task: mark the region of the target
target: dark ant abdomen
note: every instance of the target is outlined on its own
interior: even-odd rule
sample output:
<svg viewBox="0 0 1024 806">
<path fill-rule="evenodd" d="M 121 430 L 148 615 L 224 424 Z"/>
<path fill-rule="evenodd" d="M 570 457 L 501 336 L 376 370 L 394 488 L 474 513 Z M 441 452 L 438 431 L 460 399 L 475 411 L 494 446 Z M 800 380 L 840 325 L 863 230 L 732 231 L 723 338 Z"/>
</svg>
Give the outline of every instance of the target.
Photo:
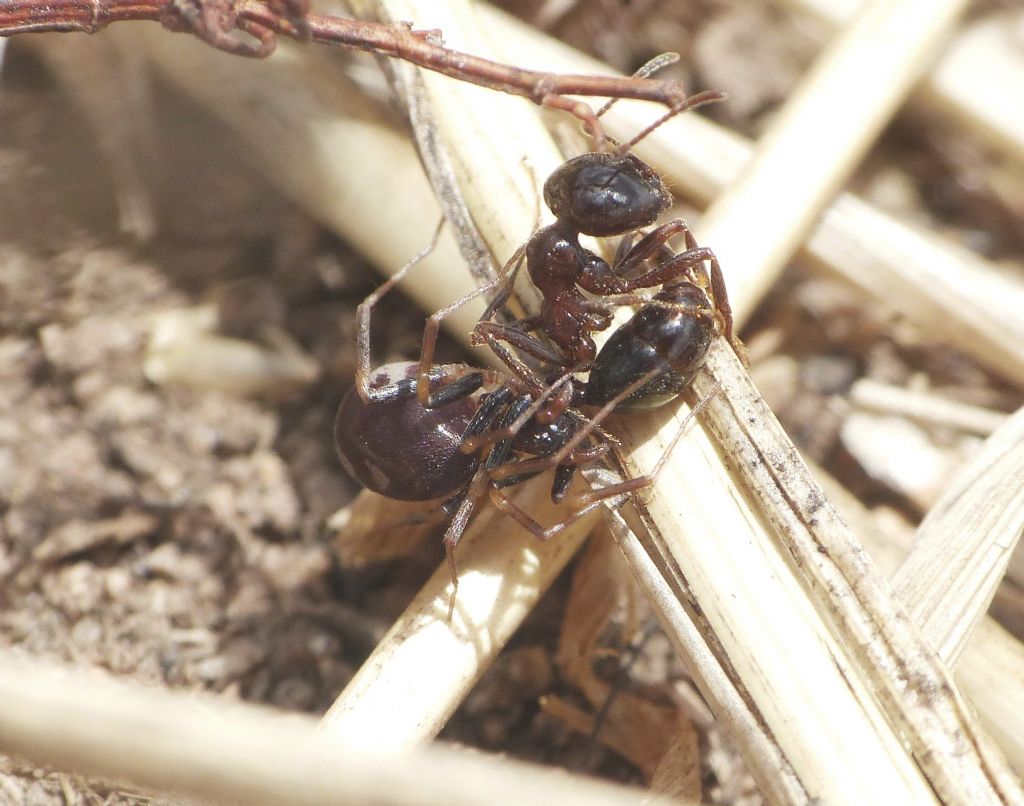
<svg viewBox="0 0 1024 806">
<path fill-rule="evenodd" d="M 477 456 L 460 451 L 463 436 L 479 405 L 475 398 L 467 396 L 434 408 L 425 408 L 418 402 L 415 390 L 417 363 L 395 363 L 376 369 L 371 387 L 373 397 L 365 403 L 354 388 L 347 393 L 337 411 L 334 434 L 339 456 L 347 472 L 368 489 L 390 498 L 407 501 L 427 501 L 450 496 L 469 483 L 479 464 Z"/>
<path fill-rule="evenodd" d="M 703 292 L 695 286 L 688 284 L 665 289 L 655 297 L 656 302 L 643 307 L 625 324 L 614 332 L 596 357 L 583 393 L 583 403 L 590 405 L 604 405 L 649 373 L 653 378 L 622 401 L 618 408 L 651 408 L 663 405 L 679 395 L 703 364 L 714 332 L 714 319 L 694 313 L 707 308 L 707 301 Z"/>
</svg>

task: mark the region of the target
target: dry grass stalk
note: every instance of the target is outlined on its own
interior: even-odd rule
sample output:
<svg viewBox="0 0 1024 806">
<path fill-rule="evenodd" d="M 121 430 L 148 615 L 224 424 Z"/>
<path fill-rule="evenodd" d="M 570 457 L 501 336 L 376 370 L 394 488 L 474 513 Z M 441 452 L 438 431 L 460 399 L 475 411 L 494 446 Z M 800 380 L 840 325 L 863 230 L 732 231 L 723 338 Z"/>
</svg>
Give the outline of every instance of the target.
<svg viewBox="0 0 1024 806">
<path fill-rule="evenodd" d="M 730 298 L 738 317 L 744 321 L 777 278 L 806 235 L 828 200 L 834 197 L 947 37 L 967 4 L 966 0 L 872 0 L 822 53 L 760 139 L 753 160 L 708 211 L 700 226 L 704 243 L 712 244 L 724 266 L 729 266 Z"/>
<path fill-rule="evenodd" d="M 708 366 L 724 385 L 724 403 L 713 402 L 708 415 L 713 431 L 771 520 L 797 567 L 813 586 L 812 597 L 867 686 L 884 703 L 887 716 L 903 730 L 924 773 L 944 800 L 971 803 L 983 798 L 998 801 L 1020 797 L 1020 791 L 1005 763 L 972 723 L 940 663 L 915 634 L 906 614 L 858 550 L 858 544 L 813 482 L 757 393 L 741 388 L 745 380 L 732 358 L 720 350 Z M 850 28 L 824 54 L 776 118 L 740 179 L 712 206 L 700 228 L 702 242 L 712 244 L 729 270 L 739 312 L 749 312 L 804 236 L 817 213 L 836 190 L 907 91 L 964 6 L 951 2 L 930 17 L 935 27 L 913 26 L 925 19 L 916 3 L 871 3 Z M 940 761 L 933 753 L 963 731 L 974 735 L 971 760 L 957 771 L 966 747 L 960 747 Z M 665 552 L 690 574 L 693 547 L 673 544 L 673 536 L 662 534 Z M 926 688 L 944 690 L 945 696 L 924 709 L 910 692 L 927 679 Z M 672 457 L 678 471 L 693 473 L 694 465 Z M 669 506 L 655 498 L 650 509 Z"/>
<path fill-rule="evenodd" d="M 367 99 L 322 48 L 281 48 L 271 61 L 232 60 L 202 45 L 143 26 L 110 30 L 97 36 L 117 36 L 126 48 L 141 48 L 160 72 L 240 133 L 254 162 L 289 196 L 347 240 L 377 265 L 399 267 L 429 243 L 442 212 L 405 132 L 396 129 L 380 106 Z M 463 294 L 469 282 L 452 232 L 444 231 L 436 248 L 403 283 L 402 290 L 430 311 Z M 451 328 L 467 333 L 482 311 L 483 305 L 470 306 L 452 317 Z M 381 168 L 389 170 L 390 179 L 381 179 Z"/>
<path fill-rule="evenodd" d="M 952 633 L 960 626 L 955 619 L 935 620 L 931 632 L 942 659 L 955 670 L 955 677 L 977 711 L 986 729 L 997 742 L 1011 764 L 1018 773 L 1024 771 L 1024 645 L 989 617 L 983 617 L 970 637 L 962 656 L 956 650 L 960 649 L 955 642 L 946 640 L 947 635 L 938 635 L 943 626 Z M 880 528 L 878 520 L 852 495 L 821 469 L 814 468 L 815 476 L 854 528 L 874 560 L 890 576 L 900 567 L 909 547 L 902 538 Z M 912 603 L 912 591 L 897 587 L 897 592 L 905 602 Z"/>
<path fill-rule="evenodd" d="M 1024 110 L 1018 100 L 1024 95 L 1024 54 L 1014 36 L 1014 12 L 987 14 L 960 31 L 929 72 L 921 86 L 921 96 L 982 138 L 1019 160 L 1024 160 Z M 787 0 L 786 5 L 836 29 L 841 28 L 863 4 L 857 0 Z"/>
<path fill-rule="evenodd" d="M 466 695 L 579 547 L 599 516 L 598 511 L 570 527 L 556 539 L 544 543 L 502 523 L 504 517 L 489 507 L 483 510 L 467 531 L 458 550 L 459 580 L 453 620 L 446 620 L 452 596 L 451 570 L 443 562 L 381 641 L 325 716 L 322 725 L 327 734 L 370 744 L 377 748 L 407 748 L 435 737 Z M 545 524 L 564 518 L 568 508 L 550 504 L 550 480 L 542 477 L 516 492 L 515 501 Z"/>
<path fill-rule="evenodd" d="M 1024 645 L 991 618 L 985 618 L 979 623 L 956 669 L 956 676 L 981 716 L 986 729 L 1001 748 L 1019 775 L 1024 774 L 1024 690 Z"/>
<path fill-rule="evenodd" d="M 817 488 L 782 431 L 753 388 L 745 394 L 746 377 L 734 371 L 735 358 L 719 348 L 709 363 L 711 372 L 726 385 L 726 393 L 708 407 L 709 426 L 738 471 L 748 480 L 748 489 L 774 521 L 789 555 L 810 586 L 809 595 L 874 695 L 884 703 L 887 718 L 898 724 L 916 759 L 944 802 L 1012 802 L 1020 798 L 1019 785 L 999 754 L 973 722 L 946 671 L 926 645 L 827 498 Z M 955 747 L 956 758 L 937 759 L 928 755 L 937 747 Z M 706 381 L 698 384 L 697 393 L 710 391 Z"/>
<path fill-rule="evenodd" d="M 807 787 L 794 770 L 750 696 L 746 687 L 723 661 L 721 647 L 710 639 L 710 631 L 700 629 L 707 624 L 687 611 L 679 592 L 671 586 L 652 555 L 637 537 L 643 528 L 631 529 L 619 511 L 608 515 L 608 523 L 637 580 L 646 593 L 661 623 L 679 655 L 686 659 L 688 671 L 709 702 L 717 718 L 733 736 L 740 737 L 745 762 L 769 799 L 774 802 L 806 802 L 811 796 Z"/>
<path fill-rule="evenodd" d="M 893 578 L 893 584 L 928 642 L 949 662 L 959 657 L 976 625 L 986 611 L 1024 529 L 1024 489 L 1020 483 L 1024 475 L 1024 415 L 1024 409 L 1012 417 L 986 441 L 985 446 L 951 483 L 920 525 L 912 551 Z"/>
<path fill-rule="evenodd" d="M 803 244 L 800 256 L 815 266 L 835 272 L 906 315 L 924 333 L 938 341 L 952 342 L 983 365 L 1024 386 L 1024 320 L 1017 313 L 1024 308 L 1024 284 L 960 245 L 900 222 L 849 193 L 840 193 Z M 683 116 L 666 123 L 639 145 L 636 152 L 670 181 L 675 191 L 704 206 L 736 179 L 752 156 L 750 142 L 697 116 Z M 489 28 L 497 32 L 506 54 L 555 70 L 597 70 L 600 64 L 496 11 L 481 5 L 479 10 Z M 620 103 L 604 118 L 606 127 L 615 137 L 628 137 L 650 123 L 658 114 L 638 104 Z"/>
<path fill-rule="evenodd" d="M 327 804 L 422 806 L 429 804 L 519 804 L 554 799 L 559 803 L 598 806 L 662 803 L 649 793 L 511 761 L 439 748 L 426 748 L 397 755 L 376 750 L 370 742 L 342 746 L 324 736 L 310 718 L 202 696 L 169 692 L 116 682 L 92 671 L 84 672 L 26 660 L 8 653 L 0 657 L 0 694 L 6 706 L 0 710 L 0 742 L 6 752 L 45 765 L 201 799 L 205 803 L 318 805 Z"/>
<path fill-rule="evenodd" d="M 992 433 L 1007 421 L 1008 415 L 993 410 L 967 404 L 931 392 L 914 391 L 864 378 L 854 383 L 850 391 L 850 400 L 857 405 L 884 413 L 904 416 L 919 422 L 962 430 L 971 433 L 987 435 Z"/>
</svg>

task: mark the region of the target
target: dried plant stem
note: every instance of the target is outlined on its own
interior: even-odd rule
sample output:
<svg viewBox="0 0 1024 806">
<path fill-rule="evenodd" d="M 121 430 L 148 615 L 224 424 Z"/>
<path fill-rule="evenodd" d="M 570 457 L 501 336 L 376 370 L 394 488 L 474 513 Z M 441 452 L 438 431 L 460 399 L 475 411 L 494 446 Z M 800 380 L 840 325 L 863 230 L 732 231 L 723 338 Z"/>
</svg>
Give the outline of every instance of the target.
<svg viewBox="0 0 1024 806">
<path fill-rule="evenodd" d="M 983 435 L 991 434 L 1008 420 L 1008 415 L 989 409 L 963 403 L 935 393 L 910 390 L 865 378 L 853 383 L 849 396 L 853 404 L 884 413 L 901 415 L 917 421 Z"/>
<path fill-rule="evenodd" d="M 985 727 L 997 742 L 1016 771 L 1024 773 L 1024 645 L 989 617 L 983 617 L 970 637 L 962 656 L 958 657 L 960 646 L 947 638 L 960 630 L 959 618 L 932 618 L 927 628 L 944 662 L 955 668 L 955 677 L 977 711 Z M 903 563 L 908 546 L 898 537 L 882 533 L 875 518 L 854 496 L 820 469 L 814 467 L 814 474 L 855 530 L 874 560 L 890 577 Z M 901 576 L 910 583 L 910 587 L 896 586 L 896 593 L 910 605 L 914 602 L 913 580 L 904 572 Z M 954 527 L 950 534 L 953 539 L 960 539 L 954 523 L 944 524 L 944 517 L 935 517 L 930 528 Z M 967 615 L 973 617 L 982 611 L 974 600 L 975 611 Z M 942 607 L 944 614 L 956 613 L 952 608 Z M 977 542 L 969 537 L 967 543 Z"/>
<path fill-rule="evenodd" d="M 272 61 L 252 62 L 228 59 L 197 42 L 164 36 L 157 29 L 121 30 L 110 31 L 124 48 L 141 48 L 162 74 L 231 126 L 246 145 L 245 154 L 289 196 L 349 242 L 376 265 L 398 268 L 429 243 L 442 212 L 407 135 L 388 124 L 386 112 L 360 94 L 336 63 L 323 52 L 282 48 Z M 426 310 L 433 311 L 463 294 L 473 286 L 451 232 L 446 230 L 435 248 L 403 282 L 401 288 Z M 483 301 L 460 310 L 445 323 L 463 339 L 483 311 Z"/>
<path fill-rule="evenodd" d="M 733 471 L 743 477 L 748 494 L 758 503 L 759 519 L 749 523 L 747 532 L 768 526 L 781 542 L 781 550 L 806 581 L 808 597 L 839 644 L 831 658 L 843 657 L 850 665 L 843 675 L 850 685 L 857 679 L 882 703 L 886 716 L 899 731 L 929 783 L 946 803 L 1015 802 L 1021 797 L 1018 784 L 986 737 L 977 730 L 942 665 L 925 645 L 900 606 L 832 506 L 808 474 L 778 424 L 727 350 L 718 346 L 709 362 L 710 373 L 725 389 L 708 407 L 707 422 Z M 759 534 L 748 535 L 735 523 L 730 543 L 719 551 L 682 535 L 662 536 L 668 553 L 691 581 L 696 576 L 692 565 L 712 553 L 715 585 L 728 579 L 727 571 L 749 575 L 748 564 L 768 561 L 763 552 L 749 554 L 748 541 L 758 542 Z M 677 482 L 662 500 L 653 499 L 652 506 L 686 509 L 690 517 L 720 518 L 724 513 L 692 511 L 709 497 L 707 487 L 686 495 L 686 486 Z M 775 612 L 774 584 L 761 585 L 751 593 L 768 613 Z M 693 475 L 698 457 L 686 443 L 679 458 Z M 763 669 L 772 649 L 762 645 L 751 648 L 752 658 Z M 808 686 L 821 675 L 806 677 L 802 656 L 795 674 Z M 696 385 L 697 394 L 709 394 L 715 382 L 701 378 Z M 724 510 L 736 507 L 718 499 L 713 505 Z M 737 596 L 736 581 L 728 581 L 730 595 Z M 796 627 L 798 620 L 782 622 L 778 628 Z M 772 574 L 778 570 L 769 564 L 761 573 Z M 641 455 L 641 467 L 651 460 Z M 701 601 L 704 618 L 710 612 Z"/>
<path fill-rule="evenodd" d="M 1001 748 L 1019 775 L 1024 775 L 1024 645 L 990 617 L 979 622 L 956 669 L 956 676 L 981 716 L 986 729 Z"/>
<path fill-rule="evenodd" d="M 943 666 L 914 631 L 911 622 L 800 461 L 780 427 L 730 355 L 719 345 L 709 360 L 710 373 L 725 389 L 709 407 L 707 419 L 734 472 L 742 476 L 760 511 L 752 512 L 723 499 L 711 503 L 706 490 L 686 501 L 723 534 L 752 531 L 752 543 L 770 547 L 777 539 L 809 587 L 810 601 L 817 607 L 849 666 L 844 679 L 858 679 L 882 704 L 887 717 L 903 736 L 927 781 L 946 803 L 1004 802 L 1022 795 L 1004 760 L 972 723 Z M 935 26 L 924 25 L 919 2 L 871 2 L 853 25 L 828 49 L 773 123 L 743 175 L 712 207 L 701 225 L 698 239 L 713 246 L 729 272 L 735 308 L 748 313 L 805 235 L 817 215 L 898 104 L 965 4 L 953 1 L 924 14 Z M 715 551 L 699 547 L 693 528 L 673 534 L 661 526 L 686 492 L 678 485 L 660 484 L 649 504 L 659 556 L 670 570 L 674 562 L 680 580 L 698 578 L 701 571 L 717 584 L 744 569 L 736 569 L 744 543 Z M 715 459 L 693 438 L 674 452 L 669 473 L 692 476 L 696 469 L 714 471 Z M 804 732 L 789 745 L 780 724 L 779 739 L 797 773 L 809 779 L 820 772 L 801 755 Z M 858 760 L 868 761 L 871 751 L 888 745 L 887 764 L 898 763 L 893 738 L 862 749 Z M 739 613 L 730 617 L 723 612 L 717 635 L 748 626 Z M 697 590 L 701 613 L 707 618 L 724 600 Z M 784 587 L 751 578 L 747 584 L 766 598 Z M 643 473 L 654 459 L 646 446 L 633 456 Z M 792 633 L 806 621 L 795 615 L 779 621 Z M 929 692 L 942 692 L 921 708 L 922 682 Z M 755 653 L 763 666 L 769 649 L 761 644 Z M 715 384 L 702 381 L 695 389 L 709 395 Z M 655 442 L 662 446 L 669 441 L 664 428 Z M 782 675 L 770 675 L 775 695 Z M 783 603 L 772 598 L 773 615 Z M 758 563 L 758 551 L 745 562 Z M 844 726 L 860 720 L 839 719 Z"/>
<path fill-rule="evenodd" d="M 948 660 L 957 660 L 1006 572 L 1007 563 L 1024 530 L 1024 462 L 1024 409 L 1008 420 L 951 483 L 919 527 L 914 547 L 892 581 L 926 640 Z"/>
<path fill-rule="evenodd" d="M 729 267 L 730 298 L 738 319 L 746 319 L 803 241 L 829 200 L 835 195 L 952 31 L 953 25 L 968 4 L 966 0 L 870 0 L 849 27 L 830 44 L 774 118 L 771 125 L 759 141 L 752 161 L 725 193 L 717 198 L 701 223 L 702 241 L 713 246 L 723 265 Z M 737 230 L 737 222 L 743 222 L 742 237 Z"/>
<path fill-rule="evenodd" d="M 503 197 L 500 214 L 476 215 L 475 225 L 498 262 L 503 264 L 523 242 L 523 233 L 532 232 L 548 212 L 540 202 L 543 181 L 563 160 L 541 121 L 526 102 L 504 97 L 469 84 L 455 84 L 439 74 L 421 73 L 438 135 L 450 156 L 454 173 L 469 209 L 478 213 L 494 203 L 494 198 Z M 473 6 L 462 0 L 451 0 L 444 3 L 435 3 L 431 9 L 431 23 L 443 30 L 448 41 L 479 47 Z M 402 0 L 356 0 L 350 4 L 357 12 L 392 20 L 417 18 L 417 2 Z M 426 154 L 427 162 L 437 158 L 432 154 Z"/>
<path fill-rule="evenodd" d="M 849 193 L 842 193 L 825 212 L 800 253 L 805 261 L 838 274 L 903 313 L 931 338 L 957 344 L 957 348 L 1019 385 L 1024 385 L 1024 319 L 1018 315 L 1024 307 L 1024 284 L 968 250 L 944 238 L 917 229 L 894 219 Z M 704 206 L 739 176 L 753 153 L 749 142 L 697 116 L 681 116 L 663 125 L 637 147 L 637 152 L 671 182 L 673 189 Z M 479 12 L 506 50 L 534 64 L 562 70 L 594 69 L 595 62 L 494 10 L 481 5 Z M 658 114 L 642 105 L 619 103 L 603 119 L 607 128 L 615 137 L 626 138 L 650 124 Z M 723 264 L 731 277 L 732 264 Z M 717 252 L 721 244 L 709 243 Z"/>
<path fill-rule="evenodd" d="M 324 717 L 323 729 L 331 735 L 381 748 L 404 749 L 435 737 L 481 675 L 578 548 L 601 514 L 597 511 L 567 529 L 554 540 L 542 543 L 517 528 L 510 529 L 500 523 L 504 516 L 487 507 L 465 534 L 457 555 L 461 570 L 453 620 L 446 619 L 452 595 L 451 569 L 444 562 L 401 615 Z M 543 523 L 556 523 L 572 510 L 550 504 L 550 479 L 540 478 L 516 493 L 515 501 Z"/>
<path fill-rule="evenodd" d="M 645 592 L 675 649 L 686 661 L 688 671 L 701 690 L 708 693 L 715 715 L 732 736 L 741 736 L 745 762 L 760 784 L 764 794 L 777 803 L 800 803 L 812 800 L 807 785 L 796 772 L 763 720 L 757 706 L 751 702 L 747 689 L 722 662 L 720 647 L 709 643 L 707 632 L 700 629 L 700 621 L 684 608 L 682 592 L 672 587 L 646 548 L 636 535 L 644 533 L 642 528 L 630 528 L 620 512 L 610 512 L 608 518 L 609 526 L 641 587 Z"/>
<path fill-rule="evenodd" d="M 277 35 L 346 47 L 401 59 L 434 72 L 491 89 L 528 98 L 536 104 L 562 109 L 577 116 L 599 140 L 604 132 L 591 107 L 568 96 L 610 96 L 654 101 L 672 107 L 686 99 L 685 89 L 678 81 L 587 75 L 557 75 L 518 68 L 444 47 L 437 30 L 414 30 L 404 22 L 389 24 L 313 14 L 303 15 L 301 22 L 281 14 L 279 10 L 257 0 L 199 0 L 198 4 L 176 0 L 7 0 L 0 8 L 0 36 L 49 32 L 96 32 L 117 21 L 158 21 L 171 30 L 191 32 L 216 48 L 243 56 L 266 57 L 275 50 Z M 235 31 L 244 31 L 251 40 L 232 36 Z"/>
<path fill-rule="evenodd" d="M 1024 160 L 1024 106 L 1018 100 L 1024 96 L 1024 51 L 1014 37 L 1013 20 L 1006 14 L 995 13 L 977 20 L 960 32 L 931 69 L 921 87 L 921 96 L 962 125 L 1019 160 Z M 787 0 L 785 4 L 796 10 L 810 15 L 836 29 L 845 24 L 863 3 L 857 0 Z"/>
<path fill-rule="evenodd" d="M 332 804 L 415 806 L 492 803 L 505 805 L 550 801 L 581 806 L 627 806 L 653 803 L 650 793 L 547 770 L 535 766 L 439 748 L 427 748 L 398 755 L 379 751 L 369 743 L 342 745 L 323 736 L 312 719 L 195 695 L 167 692 L 112 681 L 93 672 L 73 671 L 4 654 L 0 659 L 0 745 L 4 752 L 40 764 L 201 799 L 206 803 L 315 805 Z"/>
</svg>

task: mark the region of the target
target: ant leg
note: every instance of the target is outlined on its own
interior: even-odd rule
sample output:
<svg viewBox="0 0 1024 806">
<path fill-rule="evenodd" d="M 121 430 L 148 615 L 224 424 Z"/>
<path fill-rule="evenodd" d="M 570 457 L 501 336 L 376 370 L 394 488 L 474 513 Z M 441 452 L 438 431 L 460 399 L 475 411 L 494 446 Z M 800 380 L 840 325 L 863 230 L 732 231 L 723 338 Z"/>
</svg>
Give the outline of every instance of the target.
<svg viewBox="0 0 1024 806">
<path fill-rule="evenodd" d="M 430 391 L 430 380 L 429 376 L 441 322 L 448 315 L 480 296 L 488 294 L 503 284 L 507 284 L 508 294 L 504 288 L 499 293 L 499 297 L 506 301 L 511 291 L 512 284 L 525 256 L 525 247 L 520 247 L 494 279 L 431 315 L 425 325 L 422 338 L 420 363 L 417 381 L 417 396 L 421 404 L 427 407 Z"/>
<path fill-rule="evenodd" d="M 459 505 L 444 535 L 443 542 L 447 562 L 451 571 L 452 589 L 447 619 L 450 623 L 453 616 L 458 587 L 458 571 L 454 555 L 455 550 L 464 533 L 469 520 L 478 501 L 490 484 L 486 474 L 481 467 L 476 473 L 467 488 L 465 496 Z"/>
<path fill-rule="evenodd" d="M 635 242 L 635 232 L 628 232 L 620 238 L 612 264 L 612 268 L 617 274 L 627 255 L 631 252 Z"/>
<path fill-rule="evenodd" d="M 370 327 L 372 310 L 379 300 L 404 278 L 408 272 L 433 251 L 437 243 L 444 224 L 443 217 L 436 228 L 430 244 L 366 297 L 357 308 L 356 314 L 357 324 L 356 342 L 357 346 L 357 358 L 355 374 L 355 385 L 357 392 L 364 403 L 370 403 L 369 375 L 371 370 L 370 345 Z"/>
<path fill-rule="evenodd" d="M 719 322 L 723 334 L 740 358 L 744 365 L 748 364 L 746 348 L 734 334 L 733 314 L 729 300 L 722 270 L 716 256 L 711 252 L 708 274 L 712 303 L 721 318 Z M 699 248 L 692 233 L 687 229 L 684 234 L 685 242 L 688 252 Z"/>
<path fill-rule="evenodd" d="M 676 255 L 667 261 L 634 279 L 626 282 L 624 291 L 630 291 L 641 288 L 647 288 L 660 285 L 668 285 L 681 278 L 692 281 L 695 276 L 694 268 L 705 262 L 714 261 L 717 266 L 717 259 L 711 249 L 707 247 L 694 247 Z"/>
<path fill-rule="evenodd" d="M 587 503 L 600 502 L 607 498 L 630 493 L 650 486 L 654 484 L 674 451 L 676 446 L 691 423 L 709 404 L 721 392 L 721 384 L 717 384 L 712 390 L 695 405 L 691 409 L 687 415 L 679 425 L 672 439 L 651 471 L 643 476 L 633 478 L 595 490 L 584 493 L 580 496 L 581 502 Z"/>
<path fill-rule="evenodd" d="M 680 277 L 685 277 L 710 293 L 721 332 L 741 357 L 747 353 L 733 333 L 733 317 L 723 274 L 716 255 L 710 248 L 699 246 L 691 230 L 680 218 L 659 227 L 649 233 L 635 245 L 625 257 L 623 266 L 616 266 L 616 271 L 624 272 L 651 256 L 670 238 L 679 233 L 683 234 L 686 251 L 672 257 L 645 274 L 629 282 L 633 288 L 644 288 L 671 282 Z M 706 282 L 699 282 L 693 268 L 703 265 L 706 261 L 709 267 L 703 271 Z"/>
<path fill-rule="evenodd" d="M 626 252 L 621 258 L 617 255 L 612 267 L 617 274 L 624 274 L 643 262 L 659 253 L 662 247 L 666 245 L 669 240 L 682 232 L 689 233 L 687 225 L 680 219 L 675 219 L 659 226 L 647 233 Z"/>
<path fill-rule="evenodd" d="M 488 336 L 486 340 L 488 345 L 504 364 L 532 390 L 536 392 L 543 390 L 547 385 L 543 379 L 514 353 L 492 336 Z"/>
<path fill-rule="evenodd" d="M 653 298 L 650 294 L 630 292 L 626 293 L 602 295 L 599 299 L 585 299 L 579 304 L 582 311 L 593 313 L 611 318 L 617 308 L 622 306 L 641 305 L 651 303 Z"/>
<path fill-rule="evenodd" d="M 525 246 L 521 246 L 513 255 L 499 274 L 504 274 L 508 271 L 507 279 L 502 288 L 489 304 L 480 318 L 483 321 L 490 320 L 498 310 L 502 308 L 513 293 L 515 280 L 525 260 Z M 506 269 L 511 264 L 511 270 Z"/>
<path fill-rule="evenodd" d="M 585 132 L 594 138 L 596 150 L 600 151 L 604 150 L 607 138 L 603 128 L 593 110 L 589 105 L 583 102 L 574 100 L 566 96 L 545 92 L 542 81 L 537 89 L 541 92 L 533 93 L 532 101 L 548 108 L 562 110 L 570 113 L 581 121 Z"/>
<path fill-rule="evenodd" d="M 610 400 L 569 440 L 556 452 L 548 456 L 507 463 L 489 472 L 493 482 L 499 482 L 509 477 L 529 473 L 538 473 L 563 463 L 613 410 L 621 402 L 659 374 L 662 370 L 659 366 L 645 373 Z"/>
<path fill-rule="evenodd" d="M 514 374 L 522 381 L 535 396 L 542 396 L 550 400 L 547 407 L 537 413 L 538 422 L 543 423 L 553 422 L 567 409 L 571 402 L 574 389 L 571 385 L 565 388 L 565 393 L 551 399 L 549 389 L 552 385 L 542 378 L 531 368 L 503 344 L 489 336 L 487 342 L 493 353 L 497 355 Z M 561 384 L 559 380 L 556 385 Z"/>
</svg>

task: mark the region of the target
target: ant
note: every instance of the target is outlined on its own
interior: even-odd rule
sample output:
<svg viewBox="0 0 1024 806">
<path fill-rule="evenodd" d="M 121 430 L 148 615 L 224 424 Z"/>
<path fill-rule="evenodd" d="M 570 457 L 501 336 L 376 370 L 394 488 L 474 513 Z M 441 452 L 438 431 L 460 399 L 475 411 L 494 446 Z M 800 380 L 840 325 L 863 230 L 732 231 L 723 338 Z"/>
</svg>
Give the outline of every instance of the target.
<svg viewBox="0 0 1024 806">
<path fill-rule="evenodd" d="M 442 502 L 437 514 L 450 520 L 442 543 L 457 583 L 454 551 L 479 500 L 487 493 L 496 506 L 533 534 L 547 540 L 584 516 L 606 499 L 626 494 L 650 482 L 650 477 L 620 481 L 586 494 L 586 502 L 565 520 L 545 529 L 501 492 L 549 469 L 555 469 L 550 495 L 556 503 L 565 498 L 577 468 L 597 462 L 611 451 L 614 439 L 599 428 L 599 422 L 619 404 L 651 382 L 660 367 L 639 375 L 609 397 L 599 412 L 589 419 L 571 405 L 585 396 L 581 382 L 566 372 L 551 383 L 540 377 L 495 339 L 490 345 L 515 374 L 480 369 L 463 364 L 431 366 L 428 376 L 430 389 L 426 406 L 420 403 L 417 393 L 419 364 L 401 361 L 370 370 L 370 316 L 373 308 L 434 245 L 430 246 L 361 302 L 357 312 L 358 354 L 355 385 L 341 401 L 335 420 L 335 443 L 345 471 L 372 491 L 402 501 Z M 595 444 L 586 444 L 595 433 L 601 439 Z"/>
<path fill-rule="evenodd" d="M 634 242 L 634 231 L 652 224 L 670 207 L 672 197 L 655 171 L 628 150 L 671 116 L 725 96 L 718 91 L 708 91 L 690 97 L 614 152 L 587 153 L 563 163 L 544 183 L 544 201 L 557 219 L 539 230 L 513 255 L 493 281 L 433 314 L 424 330 L 417 390 L 419 401 L 426 406 L 429 395 L 429 374 L 441 319 L 481 294 L 496 292 L 470 337 L 475 346 L 502 341 L 546 365 L 572 373 L 592 370 L 599 354 L 592 334 L 610 327 L 614 310 L 622 304 L 647 303 L 647 312 L 626 331 L 646 331 L 651 338 L 659 328 L 696 328 L 695 324 L 684 326 L 681 319 L 713 318 L 716 327 L 742 356 L 745 352 L 733 333 L 733 319 L 721 269 L 713 250 L 699 246 L 686 224 L 678 219 L 660 225 Z M 510 298 L 515 279 L 524 261 L 532 281 L 542 295 L 541 309 L 536 315 L 504 323 L 490 321 Z M 595 236 L 624 235 L 612 264 L 579 244 L 580 234 Z M 585 403 L 607 402 L 616 393 L 599 394 L 597 390 L 608 385 L 604 381 L 587 391 Z M 679 233 L 684 236 L 686 251 L 674 255 L 666 244 Z M 636 292 L 658 286 L 663 288 L 653 299 Z M 658 336 L 670 350 L 674 336 L 665 332 Z M 618 338 L 616 351 L 627 353 L 624 334 Z M 622 362 L 605 356 L 601 366 Z M 678 377 L 670 383 L 681 389 L 685 384 Z M 552 345 L 531 333 L 539 330 Z M 645 391 L 633 400 L 645 399 L 651 396 Z"/>
</svg>

